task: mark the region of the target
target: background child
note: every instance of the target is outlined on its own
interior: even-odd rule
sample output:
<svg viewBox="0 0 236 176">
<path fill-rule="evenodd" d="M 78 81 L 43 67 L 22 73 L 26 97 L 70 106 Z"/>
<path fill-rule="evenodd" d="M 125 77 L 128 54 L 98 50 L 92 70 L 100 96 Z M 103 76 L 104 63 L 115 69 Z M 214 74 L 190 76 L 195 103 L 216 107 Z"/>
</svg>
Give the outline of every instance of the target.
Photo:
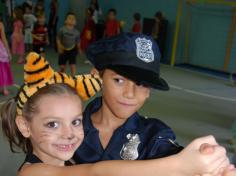
<svg viewBox="0 0 236 176">
<path fill-rule="evenodd" d="M 155 21 L 154 25 L 152 29 L 152 36 L 158 44 L 159 47 L 161 52 L 162 58 L 164 57 L 165 46 L 167 34 L 168 22 L 164 17 L 161 11 L 157 11 L 159 12 L 156 12 L 154 17 Z"/>
<path fill-rule="evenodd" d="M 33 15 L 32 10 L 32 6 L 28 5 L 26 5 L 25 8 L 25 12 L 23 17 L 24 19 L 24 35 L 25 39 L 24 37 L 25 47 L 27 52 L 32 50 L 32 32 L 34 24 L 37 20 L 37 18 Z"/>
<path fill-rule="evenodd" d="M 37 22 L 34 26 L 34 28 L 32 32 L 33 42 L 33 51 L 43 55 L 45 58 L 45 49 L 47 44 L 49 44 L 48 34 L 48 30 L 46 25 L 45 22 L 45 16 L 42 12 L 41 14 L 39 14 L 37 18 Z"/>
<path fill-rule="evenodd" d="M 38 0 L 35 6 L 34 11 L 36 17 L 40 15 L 41 14 L 45 14 L 44 1 L 45 0 Z"/>
<path fill-rule="evenodd" d="M 13 76 L 11 71 L 10 64 L 11 55 L 8 44 L 5 34 L 5 30 L 2 21 L 0 21 L 0 92 L 4 94 L 2 95 L 8 95 L 9 93 L 7 86 L 9 86 L 13 84 Z"/>
<path fill-rule="evenodd" d="M 59 31 L 57 37 L 57 47 L 59 54 L 59 60 L 60 72 L 65 72 L 66 70 L 66 65 L 69 60 L 69 62 L 71 72 L 71 76 L 74 76 L 76 72 L 76 59 L 79 48 L 79 32 L 76 28 L 75 30 L 76 20 L 75 14 L 70 12 L 66 15 L 65 24 Z"/>
<path fill-rule="evenodd" d="M 76 175 L 89 175 L 93 176 L 112 175 L 116 176 L 131 175 L 141 176 L 146 174 L 150 176 L 158 174 L 167 176 L 175 174 L 185 176 L 194 175 L 195 173 L 214 172 L 218 173 L 221 167 L 227 167 L 229 174 L 233 172 L 222 147 L 218 146 L 213 137 L 207 137 L 196 140 L 178 155 L 161 160 L 157 160 L 133 162 L 118 161 L 110 162 L 102 162 L 95 164 L 82 165 L 71 167 L 60 167 L 65 165 L 64 161 L 68 160 L 79 145 L 83 139 L 82 112 L 82 104 L 78 94 L 86 90 L 80 88 L 86 85 L 97 80 L 93 77 L 88 77 L 89 80 L 84 80 L 84 76 L 79 76 L 83 79 L 74 84 L 71 84 L 72 78 L 64 74 L 62 79 L 60 74 L 53 72 L 50 66 L 40 71 L 42 72 L 36 72 L 43 64 L 48 65 L 48 63 L 37 54 L 33 53 L 28 56 L 25 68 L 25 83 L 19 91 L 17 97 L 11 99 L 3 105 L 1 110 L 2 126 L 4 133 L 8 137 L 11 148 L 14 152 L 14 147 L 18 147 L 27 153 L 26 160 L 20 168 L 18 175 L 22 176 L 41 175 L 48 175 L 53 176 L 68 175 L 72 176 Z M 200 152 L 204 153 L 206 149 L 213 151 L 203 155 Z M 201 144 L 209 142 L 208 147 L 205 147 Z M 46 165 L 42 164 L 37 165 L 36 163 L 45 163 Z M 186 162 L 185 167 L 181 165 Z M 41 81 L 32 81 L 36 79 Z M 191 164 L 196 161 L 196 164 Z M 31 74 L 29 70 L 33 71 Z"/>
<path fill-rule="evenodd" d="M 120 33 L 120 25 L 119 21 L 117 21 L 116 17 L 117 11 L 116 13 L 116 9 L 112 8 L 110 10 L 109 8 L 107 20 L 105 24 L 104 38 L 105 37 L 111 37 L 116 35 Z"/>
<path fill-rule="evenodd" d="M 139 33 L 141 33 L 141 24 L 140 19 L 141 21 L 141 17 L 140 13 L 136 13 L 133 15 L 134 21 L 134 23 L 132 28 L 132 32 Z"/>
<path fill-rule="evenodd" d="M 94 42 L 96 39 L 96 27 L 94 21 L 92 17 L 93 17 L 93 10 L 90 8 L 89 7 L 86 11 L 86 17 L 85 24 L 81 33 L 80 46 L 81 51 L 84 52 L 85 52 L 90 43 Z"/>
<path fill-rule="evenodd" d="M 23 28 L 24 30 L 23 21 L 23 12 L 21 8 L 20 7 L 16 7 L 14 10 L 13 16 L 14 18 L 13 28 L 12 41 L 12 54 L 18 56 L 17 61 L 18 64 L 20 64 L 24 63 L 24 54 L 25 50 L 24 45 L 24 41 Z"/>
<path fill-rule="evenodd" d="M 58 20 L 59 12 L 58 14 L 59 4 L 57 0 L 51 0 L 50 5 L 50 9 L 49 20 L 48 25 L 50 45 L 54 47 L 56 51 L 56 43 L 57 27 Z"/>
</svg>

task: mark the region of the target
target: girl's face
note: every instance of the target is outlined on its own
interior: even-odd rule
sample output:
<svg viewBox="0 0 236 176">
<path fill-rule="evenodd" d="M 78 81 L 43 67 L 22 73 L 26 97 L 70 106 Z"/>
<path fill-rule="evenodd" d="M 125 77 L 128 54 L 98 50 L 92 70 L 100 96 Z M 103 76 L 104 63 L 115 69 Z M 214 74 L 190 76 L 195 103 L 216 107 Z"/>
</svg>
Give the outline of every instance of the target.
<svg viewBox="0 0 236 176">
<path fill-rule="evenodd" d="M 82 122 L 82 105 L 81 101 L 78 96 L 65 94 L 63 95 L 51 95 L 43 97 L 35 104 L 39 107 L 39 112 L 34 116 L 30 122 L 28 122 L 29 133 L 29 137 L 32 143 L 33 147 L 33 152 L 45 163 L 53 165 L 63 165 L 65 161 L 70 159 L 73 155 L 76 149 L 78 148 L 82 141 L 84 136 Z"/>
<path fill-rule="evenodd" d="M 103 78 L 103 98 L 104 102 L 103 106 L 107 106 L 106 107 L 114 116 L 115 117 L 121 119 L 125 119 L 129 118 L 132 114 L 138 111 L 143 105 L 146 100 L 149 96 L 150 92 L 150 89 L 141 85 L 138 85 L 134 82 L 122 76 L 111 70 L 107 69 L 104 71 Z"/>
</svg>

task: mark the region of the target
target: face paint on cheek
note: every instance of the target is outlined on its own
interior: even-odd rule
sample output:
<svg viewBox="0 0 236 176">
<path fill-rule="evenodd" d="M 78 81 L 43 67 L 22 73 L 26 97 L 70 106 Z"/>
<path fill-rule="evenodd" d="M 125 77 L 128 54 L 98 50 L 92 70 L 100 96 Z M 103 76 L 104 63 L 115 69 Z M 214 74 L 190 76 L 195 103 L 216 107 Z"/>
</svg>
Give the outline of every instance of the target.
<svg viewBox="0 0 236 176">
<path fill-rule="evenodd" d="M 41 131 L 39 135 L 39 141 L 40 145 L 42 143 L 48 142 L 52 142 L 58 140 L 60 135 L 59 133 L 53 132 L 49 130 L 43 130 L 45 131 Z"/>
</svg>

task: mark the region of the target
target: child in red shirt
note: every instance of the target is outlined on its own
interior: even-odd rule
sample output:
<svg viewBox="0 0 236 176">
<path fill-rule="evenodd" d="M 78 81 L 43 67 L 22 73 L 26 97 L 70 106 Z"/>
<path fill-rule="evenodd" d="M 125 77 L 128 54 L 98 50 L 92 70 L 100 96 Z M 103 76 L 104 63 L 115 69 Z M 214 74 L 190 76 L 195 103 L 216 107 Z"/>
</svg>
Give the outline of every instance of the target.
<svg viewBox="0 0 236 176">
<path fill-rule="evenodd" d="M 113 8 L 111 8 L 108 12 L 108 18 L 105 25 L 104 37 L 111 37 L 116 35 L 120 33 L 120 26 L 119 22 L 116 18 L 116 14 L 117 14 L 116 10 Z"/>
<path fill-rule="evenodd" d="M 134 23 L 132 28 L 132 32 L 139 33 L 141 33 L 141 24 L 140 19 L 141 21 L 141 15 L 139 13 L 135 13 L 133 16 L 134 20 Z"/>
<path fill-rule="evenodd" d="M 38 21 L 34 27 L 33 32 L 32 30 L 33 44 L 33 51 L 44 56 L 45 58 L 45 48 L 46 46 L 49 42 L 48 35 L 48 31 L 47 27 L 45 23 L 45 15 L 43 14 L 39 14 L 37 18 L 38 20 Z"/>
</svg>

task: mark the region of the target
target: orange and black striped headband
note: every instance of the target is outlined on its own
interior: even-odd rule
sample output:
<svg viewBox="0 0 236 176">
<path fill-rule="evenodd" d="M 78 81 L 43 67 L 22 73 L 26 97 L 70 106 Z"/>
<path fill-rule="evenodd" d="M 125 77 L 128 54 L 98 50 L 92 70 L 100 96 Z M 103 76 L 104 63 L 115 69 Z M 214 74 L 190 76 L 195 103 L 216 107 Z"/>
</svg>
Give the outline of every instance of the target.
<svg viewBox="0 0 236 176">
<path fill-rule="evenodd" d="M 95 95 L 101 88 L 102 82 L 99 76 L 97 75 L 85 74 L 87 75 L 78 75 L 73 78 L 65 73 L 55 72 L 51 67 L 47 61 L 41 56 L 34 52 L 30 52 L 26 58 L 26 63 L 24 66 L 24 83 L 18 93 L 16 98 L 17 108 L 17 114 L 22 116 L 22 110 L 25 104 L 30 97 L 36 93 L 39 89 L 51 84 L 60 83 L 64 83 L 76 89 L 78 94 L 82 100 L 87 100 Z"/>
</svg>

